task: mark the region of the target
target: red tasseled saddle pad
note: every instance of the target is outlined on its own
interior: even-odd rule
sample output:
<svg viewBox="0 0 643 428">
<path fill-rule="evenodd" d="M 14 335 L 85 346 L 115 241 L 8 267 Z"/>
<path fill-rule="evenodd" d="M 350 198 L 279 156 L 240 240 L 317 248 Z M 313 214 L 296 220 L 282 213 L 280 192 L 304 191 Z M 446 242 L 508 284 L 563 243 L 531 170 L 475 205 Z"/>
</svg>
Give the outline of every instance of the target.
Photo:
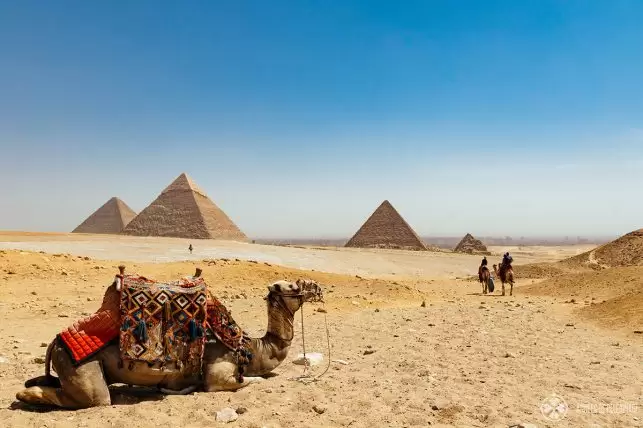
<svg viewBox="0 0 643 428">
<path fill-rule="evenodd" d="M 120 324 L 119 303 L 119 293 L 111 287 L 105 295 L 101 308 L 95 313 L 83 319 L 76 322 L 71 326 L 61 332 L 58 336 L 67 350 L 75 364 L 80 364 L 92 356 L 118 337 Z"/>
</svg>

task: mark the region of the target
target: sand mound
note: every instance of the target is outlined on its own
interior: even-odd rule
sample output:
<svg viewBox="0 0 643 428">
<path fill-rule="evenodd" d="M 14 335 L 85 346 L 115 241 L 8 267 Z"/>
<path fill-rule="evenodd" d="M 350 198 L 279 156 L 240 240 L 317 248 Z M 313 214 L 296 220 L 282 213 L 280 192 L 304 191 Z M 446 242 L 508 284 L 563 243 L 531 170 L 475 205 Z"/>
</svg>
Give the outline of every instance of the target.
<svg viewBox="0 0 643 428">
<path fill-rule="evenodd" d="M 611 267 L 636 266 L 643 266 L 643 229 L 639 229 L 601 246 L 591 251 L 584 253 L 561 262 L 563 264 L 571 266 L 580 266 L 584 265 L 596 269 Z"/>
<path fill-rule="evenodd" d="M 471 234 L 467 233 L 454 249 L 454 252 L 466 253 L 471 254 L 482 254 L 489 255 L 491 254 L 488 250 L 486 246 L 479 240 L 473 237 Z"/>
<path fill-rule="evenodd" d="M 599 271 L 588 271 L 577 273 L 563 274 L 544 281 L 521 288 L 521 292 L 531 295 L 550 296 L 561 298 L 571 303 L 578 305 L 577 312 L 583 317 L 610 328 L 625 329 L 630 332 L 643 329 L 643 267 L 638 266 L 620 267 Z"/>
</svg>

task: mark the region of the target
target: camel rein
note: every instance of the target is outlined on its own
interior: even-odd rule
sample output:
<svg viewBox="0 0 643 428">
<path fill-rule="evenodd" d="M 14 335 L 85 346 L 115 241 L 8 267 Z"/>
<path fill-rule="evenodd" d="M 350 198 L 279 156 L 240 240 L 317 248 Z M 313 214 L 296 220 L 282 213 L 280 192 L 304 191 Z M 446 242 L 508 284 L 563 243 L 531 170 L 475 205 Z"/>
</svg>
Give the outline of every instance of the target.
<svg viewBox="0 0 643 428">
<path fill-rule="evenodd" d="M 300 310 L 301 315 L 302 341 L 304 367 L 302 375 L 288 379 L 299 381 L 306 384 L 318 381 L 321 377 L 327 373 L 330 368 L 331 356 L 330 335 L 327 320 L 327 311 L 323 310 L 327 342 L 328 356 L 327 365 L 323 372 L 315 376 L 308 373 L 310 366 L 307 358 L 306 357 L 305 334 L 304 321 L 304 302 L 302 299 Z M 325 310 L 325 302 L 322 301 L 322 302 Z M 294 296 L 281 296 L 284 297 L 296 297 Z"/>
</svg>

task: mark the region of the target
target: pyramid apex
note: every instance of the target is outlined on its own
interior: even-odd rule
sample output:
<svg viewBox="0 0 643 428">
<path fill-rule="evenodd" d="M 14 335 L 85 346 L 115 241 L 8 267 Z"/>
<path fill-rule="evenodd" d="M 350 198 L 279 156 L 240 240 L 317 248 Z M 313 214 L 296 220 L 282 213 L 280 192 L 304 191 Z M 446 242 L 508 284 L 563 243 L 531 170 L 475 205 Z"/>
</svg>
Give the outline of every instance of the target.
<svg viewBox="0 0 643 428">
<path fill-rule="evenodd" d="M 171 191 L 175 191 L 186 190 L 195 192 L 207 197 L 207 196 L 185 172 L 182 172 L 169 186 L 164 189 L 162 193 L 165 193 Z"/>
</svg>

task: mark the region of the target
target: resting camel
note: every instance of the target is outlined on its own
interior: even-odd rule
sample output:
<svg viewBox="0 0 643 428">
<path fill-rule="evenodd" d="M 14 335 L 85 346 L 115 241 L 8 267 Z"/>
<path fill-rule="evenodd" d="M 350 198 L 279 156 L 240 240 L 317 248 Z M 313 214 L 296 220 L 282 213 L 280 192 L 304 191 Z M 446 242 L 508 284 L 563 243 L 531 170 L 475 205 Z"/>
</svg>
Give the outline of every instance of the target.
<svg viewBox="0 0 643 428">
<path fill-rule="evenodd" d="M 255 382 L 259 382 L 286 358 L 294 336 L 294 315 L 304 302 L 321 300 L 322 289 L 315 281 L 299 280 L 292 282 L 282 280 L 268 286 L 268 294 L 265 298 L 268 308 L 268 322 L 266 334 L 260 338 L 252 338 L 249 349 L 254 356 L 249 365 L 245 367 L 244 376 L 240 379 L 233 352 L 218 341 L 206 342 L 203 358 L 202 373 L 186 374 L 182 372 L 164 372 L 143 362 L 133 362 L 131 368 L 120 364 L 119 343 L 111 344 L 85 362 L 75 367 L 67 351 L 55 339 L 47 349 L 45 368 L 45 375 L 26 381 L 24 390 L 16 394 L 17 399 L 28 404 L 50 405 L 71 409 L 76 409 L 112 405 L 108 386 L 117 383 L 140 386 L 157 387 L 165 394 L 187 394 L 201 388 L 208 392 L 237 390 Z M 103 302 L 113 299 L 119 299 L 119 277 L 117 276 L 113 284 L 108 287 Z M 50 362 L 59 377 L 50 376 Z"/>
<path fill-rule="evenodd" d="M 488 293 L 488 286 L 490 278 L 490 272 L 487 266 L 481 266 L 479 269 L 479 282 L 481 282 L 483 291 L 483 295 Z"/>
<path fill-rule="evenodd" d="M 503 265 L 500 266 L 500 270 L 499 272 L 495 263 L 493 267 L 495 275 L 500 278 L 502 285 L 502 296 L 506 295 L 505 294 L 505 283 L 510 283 L 510 297 L 513 293 L 514 279 L 513 268 L 509 265 L 505 268 L 503 268 Z"/>
</svg>

